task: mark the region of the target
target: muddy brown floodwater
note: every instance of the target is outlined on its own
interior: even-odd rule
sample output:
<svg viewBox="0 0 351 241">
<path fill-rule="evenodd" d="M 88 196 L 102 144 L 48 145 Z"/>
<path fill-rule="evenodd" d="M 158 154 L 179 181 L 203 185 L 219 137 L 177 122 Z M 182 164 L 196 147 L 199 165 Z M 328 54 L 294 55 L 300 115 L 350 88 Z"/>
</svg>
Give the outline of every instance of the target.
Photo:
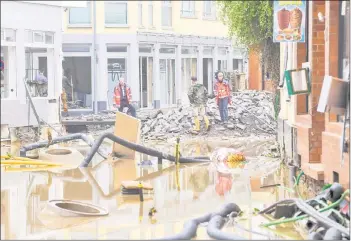
<svg viewBox="0 0 351 241">
<path fill-rule="evenodd" d="M 226 203 L 231 202 L 237 203 L 244 212 L 243 216 L 237 220 L 239 224 L 247 229 L 261 232 L 269 237 L 252 234 L 239 228 L 227 225 L 224 230 L 235 233 L 240 236 L 251 239 L 303 239 L 297 230 L 291 225 L 280 226 L 272 230 L 263 229 L 258 226 L 268 220 L 253 213 L 254 209 L 262 209 L 279 200 L 295 196 L 295 194 L 279 187 L 261 189 L 260 186 L 279 183 L 285 186 L 289 186 L 288 170 L 280 164 L 280 160 L 271 158 L 258 158 L 259 153 L 273 143 L 273 139 L 262 140 L 258 138 L 223 140 L 215 139 L 183 141 L 180 149 L 184 156 L 195 155 L 206 155 L 219 146 L 228 146 L 238 148 L 251 158 L 246 168 L 242 169 L 231 175 L 219 174 L 211 164 L 189 164 L 180 166 L 178 176 L 181 191 L 177 191 L 176 168 L 166 160 L 161 167 L 157 165 L 157 161 L 147 156 L 137 155 L 136 160 L 127 160 L 105 161 L 91 168 L 80 169 L 76 168 L 66 170 L 54 169 L 34 172 L 22 171 L 21 172 L 1 170 L 1 239 L 151 239 L 160 238 L 180 232 L 185 221 L 216 210 Z M 54 199 L 67 199 L 90 203 L 104 208 L 109 211 L 109 215 L 102 217 L 63 217 L 48 207 L 47 202 Z M 123 196 L 119 191 L 122 182 L 127 180 L 140 180 L 150 183 L 154 189 L 153 193 L 144 194 L 144 202 L 139 202 L 139 196 Z M 172 152 L 174 141 L 170 140 L 168 144 L 152 143 L 148 145 Z M 196 239 L 210 239 L 207 234 L 205 225 L 199 226 Z M 7 152 L 18 155 L 18 146 L 14 145 L 7 147 L 2 147 L 2 153 Z M 148 167 L 142 167 L 137 164 L 142 159 L 151 159 L 154 164 Z M 84 155 L 89 148 L 83 145 L 71 144 Z M 149 210 L 154 207 L 158 211 L 153 218 L 148 217 Z M 94 164 L 102 161 L 96 156 Z"/>
</svg>

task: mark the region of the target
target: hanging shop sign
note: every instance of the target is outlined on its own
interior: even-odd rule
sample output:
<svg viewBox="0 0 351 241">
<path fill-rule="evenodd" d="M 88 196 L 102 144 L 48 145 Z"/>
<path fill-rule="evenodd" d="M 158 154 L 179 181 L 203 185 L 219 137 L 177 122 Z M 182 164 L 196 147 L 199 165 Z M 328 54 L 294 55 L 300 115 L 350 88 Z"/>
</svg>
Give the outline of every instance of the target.
<svg viewBox="0 0 351 241">
<path fill-rule="evenodd" d="M 304 94 L 308 94 L 312 91 L 311 90 L 309 75 L 309 69 L 307 68 L 299 68 L 301 69 L 286 70 L 284 74 L 284 77 L 286 81 L 288 93 L 290 97 L 292 95 Z"/>
<path fill-rule="evenodd" d="M 274 2 L 273 39 L 274 42 L 305 42 L 305 32 L 306 8 L 306 1 L 274 1 Z"/>
</svg>

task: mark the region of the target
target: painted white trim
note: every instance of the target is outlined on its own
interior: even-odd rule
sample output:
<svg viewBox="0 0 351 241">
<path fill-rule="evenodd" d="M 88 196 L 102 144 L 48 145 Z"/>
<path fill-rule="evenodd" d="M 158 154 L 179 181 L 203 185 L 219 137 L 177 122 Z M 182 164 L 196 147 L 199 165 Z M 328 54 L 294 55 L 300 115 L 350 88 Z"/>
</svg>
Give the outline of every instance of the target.
<svg viewBox="0 0 351 241">
<path fill-rule="evenodd" d="M 92 53 L 90 52 L 63 52 L 63 57 L 92 57 Z"/>
<path fill-rule="evenodd" d="M 82 8 L 86 7 L 87 3 L 87 1 L 17 1 L 20 2 L 35 4 L 47 5 L 59 7 L 82 7 Z"/>
</svg>

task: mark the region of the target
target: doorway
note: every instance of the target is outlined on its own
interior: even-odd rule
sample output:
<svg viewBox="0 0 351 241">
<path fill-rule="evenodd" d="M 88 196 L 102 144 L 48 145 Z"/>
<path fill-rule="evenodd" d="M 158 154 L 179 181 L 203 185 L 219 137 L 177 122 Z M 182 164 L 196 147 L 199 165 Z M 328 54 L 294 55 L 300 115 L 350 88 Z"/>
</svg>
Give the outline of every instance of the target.
<svg viewBox="0 0 351 241">
<path fill-rule="evenodd" d="M 161 94 L 161 106 L 166 106 L 175 105 L 176 103 L 175 81 L 175 59 L 160 59 L 160 74 L 161 90 L 160 88 Z"/>
<path fill-rule="evenodd" d="M 186 104 L 185 105 L 189 104 L 189 101 L 187 93 L 192 83 L 191 82 L 191 77 L 193 76 L 197 77 L 197 58 L 182 58 L 181 66 L 182 76 L 182 104 Z"/>
<path fill-rule="evenodd" d="M 127 64 L 126 58 L 122 57 L 119 58 L 109 58 L 107 59 L 108 79 L 108 105 L 109 109 L 113 109 L 114 99 L 114 89 L 117 85 L 119 83 L 119 79 L 124 76 L 126 84 L 128 82 L 126 74 L 126 67 L 127 69 L 126 62 Z"/>
<path fill-rule="evenodd" d="M 153 87 L 153 59 L 152 57 L 148 57 L 140 56 L 139 59 L 139 76 L 140 106 L 142 108 L 151 108 L 153 104 L 153 91 L 152 93 Z"/>
<path fill-rule="evenodd" d="M 91 62 L 91 56 L 71 56 L 69 57 L 65 57 L 62 65 L 63 71 L 65 77 L 62 84 L 65 91 L 67 95 L 67 103 L 69 109 L 92 109 L 92 85 Z"/>
<path fill-rule="evenodd" d="M 214 77 L 213 68 L 213 59 L 211 58 L 203 58 L 203 83 L 204 85 L 207 89 L 210 94 L 212 93 L 212 81 Z"/>
</svg>

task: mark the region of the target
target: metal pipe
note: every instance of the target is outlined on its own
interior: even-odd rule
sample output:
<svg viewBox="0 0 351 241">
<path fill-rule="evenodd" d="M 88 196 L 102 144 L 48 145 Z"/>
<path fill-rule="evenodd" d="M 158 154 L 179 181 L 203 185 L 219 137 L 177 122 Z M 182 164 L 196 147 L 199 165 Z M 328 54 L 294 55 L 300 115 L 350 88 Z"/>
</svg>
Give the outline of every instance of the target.
<svg viewBox="0 0 351 241">
<path fill-rule="evenodd" d="M 105 138 L 109 139 L 123 146 L 136 151 L 142 153 L 146 154 L 150 156 L 158 157 L 159 161 L 161 159 L 165 159 L 170 161 L 175 162 L 176 159 L 175 156 L 157 151 L 157 150 L 142 146 L 143 145 L 136 144 L 125 140 L 111 133 L 106 132 L 97 139 L 93 145 L 90 151 L 86 157 L 81 164 L 80 167 L 87 167 L 100 146 Z M 206 162 L 207 162 L 211 161 L 208 159 L 198 159 L 186 157 L 180 157 L 179 162 L 182 163 Z"/>
<path fill-rule="evenodd" d="M 96 1 L 93 1 L 93 67 L 93 79 L 94 93 L 94 97 L 93 101 L 94 105 L 94 113 L 96 114 L 98 113 L 97 106 L 97 96 L 96 92 L 97 86 L 97 69 L 96 64 L 97 66 L 96 46 Z"/>
</svg>

